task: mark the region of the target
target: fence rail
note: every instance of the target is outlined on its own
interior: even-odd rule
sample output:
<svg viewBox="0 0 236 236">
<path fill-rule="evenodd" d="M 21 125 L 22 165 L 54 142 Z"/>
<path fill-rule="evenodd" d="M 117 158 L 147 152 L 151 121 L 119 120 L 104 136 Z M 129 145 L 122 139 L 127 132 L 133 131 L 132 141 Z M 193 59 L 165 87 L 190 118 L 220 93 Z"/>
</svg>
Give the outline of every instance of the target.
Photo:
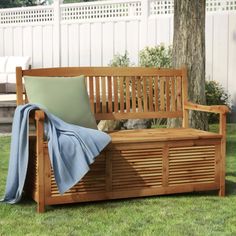
<svg viewBox="0 0 236 236">
<path fill-rule="evenodd" d="M 138 65 L 138 52 L 146 46 L 153 46 L 162 43 L 168 45 L 172 44 L 173 32 L 173 0 L 119 0 L 66 4 L 59 4 L 58 0 L 53 5 L 22 8 L 4 9 L 0 9 L 0 56 L 21 55 L 30 56 L 32 67 L 80 66 L 106 66 L 117 52 L 122 54 L 127 51 L 132 62 Z M 233 96 L 236 95 L 236 80 L 234 79 L 236 72 L 236 0 L 207 0 L 206 35 L 206 78 L 216 80 L 223 84 L 225 88 L 229 90 Z"/>
</svg>

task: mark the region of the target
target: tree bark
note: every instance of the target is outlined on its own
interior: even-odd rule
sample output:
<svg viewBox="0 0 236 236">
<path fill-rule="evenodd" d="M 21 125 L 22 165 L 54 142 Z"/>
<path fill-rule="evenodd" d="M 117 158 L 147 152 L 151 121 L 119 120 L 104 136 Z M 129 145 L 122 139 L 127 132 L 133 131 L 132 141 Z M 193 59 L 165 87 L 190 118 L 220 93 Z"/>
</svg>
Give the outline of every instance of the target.
<svg viewBox="0 0 236 236">
<path fill-rule="evenodd" d="M 206 104 L 205 91 L 205 14 L 206 0 L 191 1 L 189 0 L 175 0 L 174 3 L 174 28 L 173 51 L 173 67 L 179 68 L 180 66 L 186 65 L 188 69 L 188 97 L 189 101 L 196 103 L 202 104 Z M 190 126 L 194 128 L 206 129 L 208 128 L 207 115 L 199 112 L 190 112 Z M 181 126 L 181 120 L 179 119 L 168 120 L 168 126 L 171 127 Z"/>
</svg>

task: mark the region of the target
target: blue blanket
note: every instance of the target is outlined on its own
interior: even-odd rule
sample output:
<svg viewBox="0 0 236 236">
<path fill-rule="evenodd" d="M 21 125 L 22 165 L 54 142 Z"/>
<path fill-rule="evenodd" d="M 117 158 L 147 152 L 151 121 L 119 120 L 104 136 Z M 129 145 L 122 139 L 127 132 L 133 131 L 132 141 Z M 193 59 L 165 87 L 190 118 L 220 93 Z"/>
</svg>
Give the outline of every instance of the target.
<svg viewBox="0 0 236 236">
<path fill-rule="evenodd" d="M 54 171 L 55 179 L 60 193 L 62 194 L 76 184 L 89 170 L 89 165 L 93 163 L 95 159 L 99 154 L 111 140 L 110 136 L 103 132 L 66 123 L 48 112 L 49 111 L 43 110 L 46 114 L 45 127 L 46 136 L 48 140 L 48 147 L 51 164 Z M 9 165 L 5 195 L 2 201 L 13 204 L 19 202 L 21 198 L 26 177 L 29 156 L 28 151 L 29 115 L 30 111 L 41 108 L 37 105 L 31 104 L 25 104 L 27 105 L 18 106 L 15 112 L 13 123 Z"/>
</svg>

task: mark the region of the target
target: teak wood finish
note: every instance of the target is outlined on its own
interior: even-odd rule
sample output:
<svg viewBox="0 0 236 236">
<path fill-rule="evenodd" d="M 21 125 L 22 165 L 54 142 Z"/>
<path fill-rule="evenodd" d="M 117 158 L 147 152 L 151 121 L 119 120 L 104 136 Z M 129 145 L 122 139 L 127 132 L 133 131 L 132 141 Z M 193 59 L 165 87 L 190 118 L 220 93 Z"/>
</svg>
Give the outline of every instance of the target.
<svg viewBox="0 0 236 236">
<path fill-rule="evenodd" d="M 86 78 L 91 108 L 97 120 L 115 119 L 150 118 L 172 118 L 179 117 L 183 118 L 183 128 L 167 129 L 126 130 L 109 132 L 112 141 L 96 159 L 90 170 L 83 179 L 63 195 L 59 194 L 55 181 L 54 174 L 49 160 L 47 143 L 44 139 L 43 129 L 44 123 L 44 112 L 39 110 L 32 114 L 36 125 L 36 134 L 30 136 L 30 157 L 25 191 L 37 202 L 39 212 L 44 212 L 47 205 L 81 202 L 156 195 L 209 190 L 218 190 L 221 197 L 225 195 L 225 149 L 226 127 L 226 114 L 229 109 L 225 106 L 210 106 L 198 105 L 187 101 L 187 87 L 186 68 L 178 69 L 130 68 L 75 67 L 73 68 L 56 68 L 23 70 L 19 68 L 16 69 L 17 81 L 17 105 L 27 103 L 27 95 L 24 101 L 22 77 L 26 75 L 37 76 L 77 76 L 83 74 Z M 219 134 L 188 128 L 188 110 L 220 113 L 220 129 Z"/>
</svg>

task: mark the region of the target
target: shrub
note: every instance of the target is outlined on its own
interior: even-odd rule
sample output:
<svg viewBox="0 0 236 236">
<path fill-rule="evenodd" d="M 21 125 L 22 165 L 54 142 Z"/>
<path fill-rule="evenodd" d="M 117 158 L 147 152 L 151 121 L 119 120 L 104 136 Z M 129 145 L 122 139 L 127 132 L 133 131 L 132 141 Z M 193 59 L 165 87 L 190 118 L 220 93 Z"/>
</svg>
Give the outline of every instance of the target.
<svg viewBox="0 0 236 236">
<path fill-rule="evenodd" d="M 206 101 L 207 105 L 225 105 L 230 106 L 230 97 L 225 90 L 222 85 L 215 81 L 206 81 L 205 87 L 206 93 Z M 210 114 L 209 115 L 209 122 L 210 124 L 219 122 L 219 115 L 212 113 Z"/>
<path fill-rule="evenodd" d="M 114 67 L 126 67 L 131 66 L 131 64 L 130 60 L 128 56 L 128 52 L 126 50 L 124 55 L 119 54 L 119 53 L 114 55 L 113 59 L 110 61 L 109 66 Z"/>
<path fill-rule="evenodd" d="M 151 47 L 146 47 L 142 50 L 140 51 L 139 56 L 139 62 L 140 66 L 147 67 L 154 67 L 161 68 L 159 67 L 169 68 L 171 67 L 172 57 L 172 49 L 169 45 L 169 47 L 165 47 L 164 45 L 157 45 L 159 46 Z"/>
</svg>

